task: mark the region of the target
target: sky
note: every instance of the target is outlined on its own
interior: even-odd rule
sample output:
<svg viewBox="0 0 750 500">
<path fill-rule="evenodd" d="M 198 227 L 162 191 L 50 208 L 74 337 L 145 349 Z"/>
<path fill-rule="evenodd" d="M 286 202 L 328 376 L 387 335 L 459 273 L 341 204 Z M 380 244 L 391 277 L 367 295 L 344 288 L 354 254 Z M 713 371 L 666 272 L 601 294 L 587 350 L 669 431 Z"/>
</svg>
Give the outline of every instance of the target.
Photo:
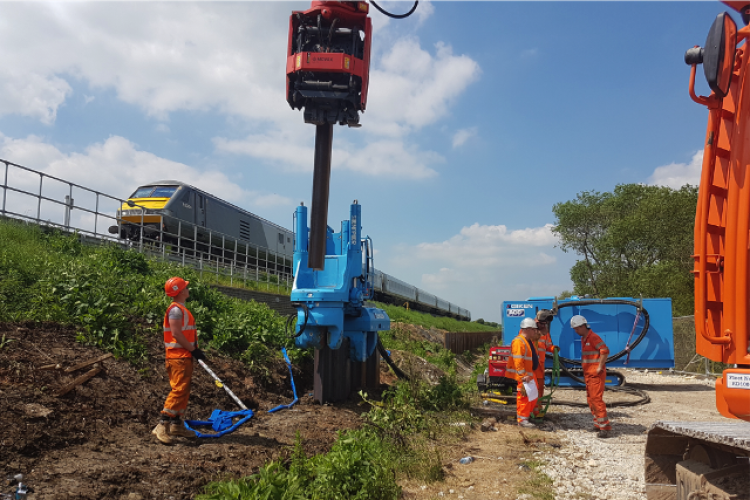
<svg viewBox="0 0 750 500">
<path fill-rule="evenodd" d="M 611 191 L 619 183 L 640 183 L 675 187 L 698 183 L 708 110 L 688 98 L 689 68 L 682 59 L 687 48 L 702 44 L 716 15 L 728 9 L 718 2 L 421 2 L 412 17 L 394 21 L 371 9 L 373 32 L 370 90 L 360 129 L 335 126 L 328 224 L 337 229 L 355 198 L 362 206 L 363 233 L 374 239 L 376 267 L 470 311 L 474 320 L 502 321 L 502 301 L 554 295 L 573 288 L 568 273 L 578 256 L 561 252 L 553 232 L 553 205 L 574 199 L 580 191 Z M 139 185 L 162 179 L 181 179 L 291 230 L 294 207 L 303 202 L 310 207 L 315 129 L 285 101 L 285 60 L 289 14 L 309 8 L 309 2 L 4 2 L 0 5 L 0 158 L 121 198 L 129 196 Z M 381 5 L 395 12 L 406 12 L 412 3 L 381 1 Z M 699 70 L 696 90 L 705 96 L 709 90 Z M 16 182 L 32 186 L 35 181 L 20 175 Z"/>
</svg>

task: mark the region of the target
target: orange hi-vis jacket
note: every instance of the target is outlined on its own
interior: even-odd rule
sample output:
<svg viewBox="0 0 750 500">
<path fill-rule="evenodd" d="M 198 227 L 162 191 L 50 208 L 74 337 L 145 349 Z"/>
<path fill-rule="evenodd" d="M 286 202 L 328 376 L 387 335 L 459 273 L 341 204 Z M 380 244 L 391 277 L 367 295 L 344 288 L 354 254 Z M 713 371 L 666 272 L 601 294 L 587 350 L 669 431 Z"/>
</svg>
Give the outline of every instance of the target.
<svg viewBox="0 0 750 500">
<path fill-rule="evenodd" d="M 509 365 L 506 368 L 506 374 L 509 378 L 512 377 L 520 383 L 526 375 L 534 375 L 532 347 L 531 344 L 523 335 L 519 334 L 511 343 L 511 348 L 512 354 Z"/>
<path fill-rule="evenodd" d="M 544 367 L 545 363 L 546 353 L 553 353 L 554 346 L 549 331 L 541 337 L 537 343 L 537 353 L 539 360 L 539 366 L 535 373 L 537 379 L 544 379 Z"/>
<path fill-rule="evenodd" d="M 169 311 L 174 307 L 179 307 L 183 313 L 182 333 L 187 341 L 195 347 L 197 334 L 194 317 L 186 307 L 176 302 L 172 302 L 165 313 L 164 324 L 164 340 L 166 351 L 166 359 L 181 358 L 188 358 L 192 357 L 191 353 L 180 345 L 173 336 L 171 330 L 169 322 Z"/>
<path fill-rule="evenodd" d="M 588 332 L 582 339 L 582 344 L 581 359 L 584 375 L 596 375 L 596 367 L 598 366 L 601 355 L 605 355 L 605 359 L 609 354 L 609 349 L 601 338 L 595 333 L 590 328 Z"/>
</svg>

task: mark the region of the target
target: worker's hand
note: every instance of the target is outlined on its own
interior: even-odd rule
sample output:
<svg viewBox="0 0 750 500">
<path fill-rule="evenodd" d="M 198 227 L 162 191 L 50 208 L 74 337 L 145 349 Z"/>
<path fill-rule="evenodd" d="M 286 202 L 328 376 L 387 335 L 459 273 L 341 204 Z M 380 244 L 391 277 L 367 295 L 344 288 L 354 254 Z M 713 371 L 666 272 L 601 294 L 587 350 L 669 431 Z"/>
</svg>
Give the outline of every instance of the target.
<svg viewBox="0 0 750 500">
<path fill-rule="evenodd" d="M 197 360 L 201 360 L 206 361 L 206 357 L 202 350 L 196 347 L 191 353 L 192 357 Z"/>
<path fill-rule="evenodd" d="M 524 376 L 522 379 L 523 382 L 529 382 L 534 379 L 533 378 L 531 375 L 526 375 L 528 376 Z"/>
<path fill-rule="evenodd" d="M 600 374 L 602 370 L 602 366 L 600 365 L 598 365 L 596 369 L 595 374 Z"/>
</svg>

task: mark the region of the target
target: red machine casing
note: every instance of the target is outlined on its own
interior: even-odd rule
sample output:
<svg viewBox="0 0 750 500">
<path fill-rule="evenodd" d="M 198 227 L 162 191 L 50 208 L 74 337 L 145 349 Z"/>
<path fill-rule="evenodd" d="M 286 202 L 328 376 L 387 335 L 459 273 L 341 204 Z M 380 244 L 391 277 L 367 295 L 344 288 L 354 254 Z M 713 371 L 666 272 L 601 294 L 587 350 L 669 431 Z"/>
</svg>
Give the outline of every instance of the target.
<svg viewBox="0 0 750 500">
<path fill-rule="evenodd" d="M 511 347 L 491 347 L 490 350 L 488 365 L 488 377 L 506 377 L 506 370 L 509 359 L 511 356 Z"/>
<path fill-rule="evenodd" d="M 351 114 L 366 110 L 369 79 L 370 51 L 372 30 L 371 20 L 368 16 L 369 6 L 366 2 L 313 1 L 310 10 L 293 12 L 290 17 L 286 69 L 286 88 L 287 100 L 293 109 L 321 108 L 330 113 L 326 121 L 357 126 Z M 299 87 L 303 80 L 319 85 L 319 89 L 308 88 L 300 92 Z M 347 117 L 340 113 L 333 118 L 337 107 L 352 108 Z M 343 44 L 332 43 L 331 31 L 336 33 L 339 41 L 344 40 Z M 298 50 L 298 46 L 314 45 L 314 50 Z M 347 90 L 341 90 L 346 76 L 350 76 Z M 306 114 L 306 122 L 318 123 Z M 352 37 L 350 44 L 344 39 L 348 36 Z M 351 29 L 351 35 L 340 33 Z M 330 84 L 331 88 L 321 88 L 326 84 Z M 340 92 L 331 91 L 333 86 Z M 309 42 L 310 37 L 316 42 Z M 357 54 L 350 53 L 355 49 Z"/>
</svg>

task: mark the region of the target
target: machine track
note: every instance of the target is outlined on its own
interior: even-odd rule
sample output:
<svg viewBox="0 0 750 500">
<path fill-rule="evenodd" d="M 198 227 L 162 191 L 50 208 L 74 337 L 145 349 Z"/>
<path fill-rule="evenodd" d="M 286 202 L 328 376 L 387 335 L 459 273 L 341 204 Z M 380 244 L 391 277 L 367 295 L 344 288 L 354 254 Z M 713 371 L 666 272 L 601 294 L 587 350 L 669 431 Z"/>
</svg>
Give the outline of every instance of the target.
<svg viewBox="0 0 750 500">
<path fill-rule="evenodd" d="M 750 499 L 750 424 L 743 422 L 675 422 L 661 421 L 652 425 L 648 432 L 645 456 L 645 476 L 647 499 L 652 500 L 670 499 L 685 500 L 689 498 Z M 700 492 L 703 496 L 694 497 L 694 492 Z"/>
</svg>

